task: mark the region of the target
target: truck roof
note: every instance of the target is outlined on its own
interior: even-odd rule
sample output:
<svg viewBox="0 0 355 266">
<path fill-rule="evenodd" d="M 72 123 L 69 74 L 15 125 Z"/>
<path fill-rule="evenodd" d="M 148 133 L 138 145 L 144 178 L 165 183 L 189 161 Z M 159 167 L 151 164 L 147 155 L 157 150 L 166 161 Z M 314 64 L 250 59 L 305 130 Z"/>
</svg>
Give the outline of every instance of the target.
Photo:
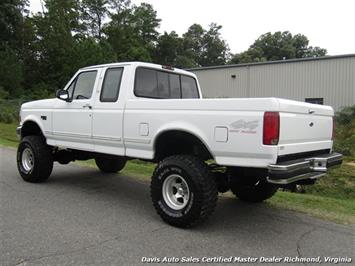
<svg viewBox="0 0 355 266">
<path fill-rule="evenodd" d="M 96 65 L 84 67 L 79 70 L 95 68 L 109 67 L 129 66 L 128 65 L 139 67 L 137 66 L 139 66 L 157 69 L 163 69 L 176 71 L 177 73 L 184 74 L 191 76 L 196 76 L 191 72 L 169 66 L 165 66 L 157 64 L 151 63 L 142 62 L 136 61 L 132 61 L 134 62 L 117 62 L 113 63 Z"/>
</svg>

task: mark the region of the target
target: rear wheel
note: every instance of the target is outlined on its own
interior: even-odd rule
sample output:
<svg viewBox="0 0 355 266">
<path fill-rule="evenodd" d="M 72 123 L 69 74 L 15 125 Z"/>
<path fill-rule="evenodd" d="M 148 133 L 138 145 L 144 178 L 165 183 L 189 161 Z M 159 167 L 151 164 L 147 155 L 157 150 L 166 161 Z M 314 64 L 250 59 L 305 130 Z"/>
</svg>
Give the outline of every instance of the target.
<svg viewBox="0 0 355 266">
<path fill-rule="evenodd" d="M 155 209 L 164 221 L 171 225 L 179 227 L 190 227 L 207 219 L 209 215 L 213 212 L 217 201 L 217 189 L 215 181 L 206 164 L 195 156 L 185 155 L 177 155 L 168 157 L 159 163 L 153 174 L 151 184 L 151 196 Z"/>
<path fill-rule="evenodd" d="M 239 199 L 243 201 L 256 203 L 261 202 L 272 197 L 277 191 L 278 187 L 266 181 L 267 174 L 264 170 L 254 169 L 235 169 L 230 172 L 230 184 L 231 190 Z"/>
<path fill-rule="evenodd" d="M 45 142 L 44 138 L 40 136 L 28 136 L 24 137 L 19 145 L 17 152 L 17 162 L 18 170 L 21 176 L 25 181 L 30 182 L 37 183 L 46 181 L 49 177 L 52 171 L 53 167 L 53 159 L 51 149 Z"/>
<path fill-rule="evenodd" d="M 97 166 L 102 172 L 107 173 L 116 173 L 120 171 L 124 168 L 126 163 L 126 159 L 123 157 L 97 157 L 99 158 L 95 158 L 95 161 Z"/>
</svg>

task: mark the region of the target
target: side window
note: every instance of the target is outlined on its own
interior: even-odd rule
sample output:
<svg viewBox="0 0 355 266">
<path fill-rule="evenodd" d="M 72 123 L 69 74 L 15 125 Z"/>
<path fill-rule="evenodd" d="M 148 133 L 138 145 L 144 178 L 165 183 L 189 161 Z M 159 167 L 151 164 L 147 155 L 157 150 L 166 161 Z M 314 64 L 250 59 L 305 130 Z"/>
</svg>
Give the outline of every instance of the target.
<svg viewBox="0 0 355 266">
<path fill-rule="evenodd" d="M 136 78 L 135 87 L 134 91 L 136 96 L 145 97 L 150 97 L 157 98 L 158 96 L 157 79 L 156 75 L 156 71 L 154 70 L 142 68 L 138 68 L 136 71 Z"/>
<path fill-rule="evenodd" d="M 181 98 L 181 89 L 180 80 L 180 76 L 175 74 L 169 74 L 170 93 L 170 98 L 174 99 Z"/>
<path fill-rule="evenodd" d="M 76 100 L 77 99 L 90 99 L 92 95 L 94 84 L 96 79 L 97 71 L 86 71 L 88 72 L 83 72 L 78 75 L 76 79 L 74 90 L 72 97 L 72 99 Z M 71 87 L 67 88 L 70 89 L 70 88 Z"/>
<path fill-rule="evenodd" d="M 169 74 L 165 72 L 163 72 L 157 71 L 158 89 L 158 97 L 161 98 L 166 99 L 170 98 L 169 80 Z"/>
<path fill-rule="evenodd" d="M 182 98 L 199 98 L 199 95 L 196 82 L 194 78 L 186 76 L 181 76 L 181 86 Z"/>
<path fill-rule="evenodd" d="M 101 91 L 100 100 L 102 102 L 116 102 L 118 98 L 123 70 L 123 68 L 109 68 L 111 69 L 107 69 L 105 75 Z"/>
</svg>

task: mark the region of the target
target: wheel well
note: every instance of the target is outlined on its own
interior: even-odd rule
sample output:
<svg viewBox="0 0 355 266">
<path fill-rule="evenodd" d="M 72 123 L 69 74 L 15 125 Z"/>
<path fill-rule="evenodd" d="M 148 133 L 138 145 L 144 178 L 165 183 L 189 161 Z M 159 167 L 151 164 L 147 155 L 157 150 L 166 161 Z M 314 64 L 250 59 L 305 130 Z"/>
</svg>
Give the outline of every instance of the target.
<svg viewBox="0 0 355 266">
<path fill-rule="evenodd" d="M 199 156 L 201 159 L 206 160 L 213 159 L 213 157 L 203 142 L 199 138 L 192 134 L 187 132 L 176 130 L 170 130 L 172 131 L 167 131 L 159 135 L 155 143 L 154 148 L 155 152 L 154 161 L 159 161 L 164 158 L 168 156 L 179 154 L 189 154 Z"/>
<path fill-rule="evenodd" d="M 40 128 L 37 123 L 36 123 L 32 121 L 28 121 L 24 123 L 21 129 L 21 138 L 23 138 L 27 136 L 34 135 L 43 136 L 42 130 Z"/>
</svg>

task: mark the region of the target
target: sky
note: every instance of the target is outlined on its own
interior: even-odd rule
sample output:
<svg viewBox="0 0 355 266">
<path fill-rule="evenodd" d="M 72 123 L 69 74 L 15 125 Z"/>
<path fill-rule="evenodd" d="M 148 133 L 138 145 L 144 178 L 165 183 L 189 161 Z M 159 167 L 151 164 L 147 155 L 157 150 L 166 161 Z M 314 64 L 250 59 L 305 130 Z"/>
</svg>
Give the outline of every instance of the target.
<svg viewBox="0 0 355 266">
<path fill-rule="evenodd" d="M 138 6 L 142 1 L 152 4 L 157 13 L 158 18 L 162 19 L 159 33 L 175 31 L 180 35 L 187 31 L 188 27 L 195 23 L 201 24 L 206 29 L 210 23 L 215 22 L 222 26 L 221 35 L 228 43 L 232 53 L 239 53 L 245 51 L 262 33 L 288 30 L 293 34 L 301 33 L 308 37 L 311 46 L 317 46 L 328 49 L 328 55 L 334 55 L 355 53 L 355 0 L 143 0 L 130 0 Z M 40 0 L 30 0 L 30 12 L 36 12 L 41 10 Z"/>
</svg>

